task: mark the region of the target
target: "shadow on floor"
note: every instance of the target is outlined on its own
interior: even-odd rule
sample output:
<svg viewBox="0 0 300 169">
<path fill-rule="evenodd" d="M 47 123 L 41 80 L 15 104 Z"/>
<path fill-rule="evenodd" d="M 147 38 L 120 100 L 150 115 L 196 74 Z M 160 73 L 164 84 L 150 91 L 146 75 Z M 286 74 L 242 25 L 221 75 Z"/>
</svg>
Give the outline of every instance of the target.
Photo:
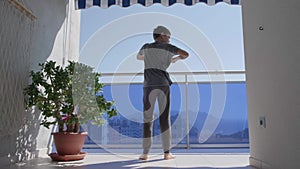
<svg viewBox="0 0 300 169">
<path fill-rule="evenodd" d="M 153 160 L 149 160 L 145 162 L 138 160 L 127 160 L 123 161 L 107 162 L 103 163 L 91 164 L 83 165 L 79 163 L 56 163 L 56 165 L 48 166 L 46 168 L 39 166 L 36 167 L 39 169 L 89 169 L 251 169 L 251 168 L 247 166 L 241 167 L 224 167 L 220 168 L 212 167 L 181 167 L 177 167 L 171 166 L 173 167 L 161 166 L 167 164 L 159 164 L 153 162 L 165 161 L 161 159 L 155 159 Z M 32 165 L 30 168 L 32 169 Z"/>
<path fill-rule="evenodd" d="M 45 158 L 46 159 L 38 159 L 38 161 L 32 161 L 23 165 L 24 166 L 18 166 L 14 165 L 7 168 L 1 168 L 4 169 L 255 169 L 249 166 L 233 167 L 207 167 L 203 166 L 199 167 L 195 166 L 185 167 L 176 167 L 176 162 L 171 160 L 170 161 L 166 161 L 162 159 L 157 159 L 149 160 L 145 162 L 138 160 L 125 160 L 121 161 L 107 162 L 91 164 L 87 164 L 83 161 L 63 162 L 54 162 L 49 159 Z M 168 167 L 168 164 L 170 164 L 170 167 Z"/>
</svg>

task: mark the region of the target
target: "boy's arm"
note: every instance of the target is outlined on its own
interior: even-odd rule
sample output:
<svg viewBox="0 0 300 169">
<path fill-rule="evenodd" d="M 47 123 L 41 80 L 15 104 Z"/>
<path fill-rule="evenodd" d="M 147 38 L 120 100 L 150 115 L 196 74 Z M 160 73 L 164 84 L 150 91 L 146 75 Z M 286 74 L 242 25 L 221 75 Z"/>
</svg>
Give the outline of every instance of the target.
<svg viewBox="0 0 300 169">
<path fill-rule="evenodd" d="M 137 54 L 137 59 L 140 60 L 144 60 L 144 56 L 140 54 Z"/>
<path fill-rule="evenodd" d="M 179 60 L 184 59 L 186 59 L 189 55 L 189 53 L 184 50 L 180 49 L 179 49 L 177 53 L 178 53 L 178 56 L 172 58 L 171 62 L 174 63 Z"/>
</svg>

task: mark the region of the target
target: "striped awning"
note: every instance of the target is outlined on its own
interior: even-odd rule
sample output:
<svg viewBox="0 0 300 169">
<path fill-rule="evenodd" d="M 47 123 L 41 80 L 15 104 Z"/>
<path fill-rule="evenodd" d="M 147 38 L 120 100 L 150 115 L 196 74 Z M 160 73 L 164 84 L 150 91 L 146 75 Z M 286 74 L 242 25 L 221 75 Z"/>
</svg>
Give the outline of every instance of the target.
<svg viewBox="0 0 300 169">
<path fill-rule="evenodd" d="M 197 3 L 205 3 L 208 5 L 214 5 L 220 2 L 224 2 L 228 4 L 238 5 L 241 4 L 240 0 L 75 0 L 75 8 L 78 9 L 85 9 L 93 6 L 97 6 L 103 8 L 107 8 L 113 5 L 117 5 L 123 7 L 128 7 L 135 4 L 139 4 L 145 6 L 150 6 L 156 3 L 159 3 L 165 6 L 170 6 L 176 3 L 181 3 L 189 6 L 193 5 Z"/>
</svg>

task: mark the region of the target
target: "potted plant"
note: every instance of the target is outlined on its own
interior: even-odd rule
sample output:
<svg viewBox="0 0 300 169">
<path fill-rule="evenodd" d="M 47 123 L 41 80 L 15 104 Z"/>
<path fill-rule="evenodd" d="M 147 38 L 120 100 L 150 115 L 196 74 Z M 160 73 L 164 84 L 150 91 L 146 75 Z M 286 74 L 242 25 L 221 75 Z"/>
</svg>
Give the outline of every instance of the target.
<svg viewBox="0 0 300 169">
<path fill-rule="evenodd" d="M 113 101 L 107 101 L 104 97 L 102 91 L 104 84 L 99 82 L 101 74 L 93 71 L 93 68 L 87 65 L 69 60 L 67 67 L 57 66 L 55 61 L 47 61 L 47 62 L 39 64 L 40 70 L 30 72 L 31 83 L 25 88 L 25 101 L 27 110 L 36 107 L 42 112 L 43 118 L 40 124 L 48 129 L 52 125 L 58 125 L 58 132 L 53 133 L 55 146 L 57 151 L 54 158 L 65 160 L 74 160 L 79 155 L 87 132 L 80 132 L 80 124 L 85 124 L 90 121 L 94 124 L 100 125 L 105 122 L 104 116 L 111 117 L 117 114 Z M 77 140 L 80 142 L 77 146 Z M 72 158 L 66 158 L 67 156 Z"/>
</svg>

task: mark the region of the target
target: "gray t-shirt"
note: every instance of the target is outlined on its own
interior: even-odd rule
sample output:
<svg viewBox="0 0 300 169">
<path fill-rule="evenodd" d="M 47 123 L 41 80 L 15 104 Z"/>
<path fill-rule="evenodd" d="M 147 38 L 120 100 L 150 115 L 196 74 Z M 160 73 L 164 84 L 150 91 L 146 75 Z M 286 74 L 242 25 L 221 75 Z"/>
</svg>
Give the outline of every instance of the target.
<svg viewBox="0 0 300 169">
<path fill-rule="evenodd" d="M 171 63 L 171 60 L 173 56 L 178 54 L 178 52 L 179 48 L 173 45 L 167 43 L 155 42 L 154 43 L 150 43 L 144 44 L 142 48 L 140 49 L 139 54 L 144 56 L 144 87 L 157 86 L 168 86 L 172 84 L 171 80 L 168 73 L 167 74 L 167 69 Z"/>
</svg>

